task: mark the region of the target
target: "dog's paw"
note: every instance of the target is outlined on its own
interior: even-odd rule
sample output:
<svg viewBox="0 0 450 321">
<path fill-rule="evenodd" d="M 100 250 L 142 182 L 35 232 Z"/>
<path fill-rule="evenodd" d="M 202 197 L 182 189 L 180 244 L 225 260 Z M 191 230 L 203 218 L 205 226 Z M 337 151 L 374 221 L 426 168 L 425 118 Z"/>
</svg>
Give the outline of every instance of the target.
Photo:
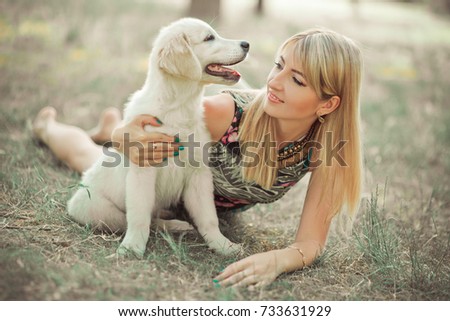
<svg viewBox="0 0 450 321">
<path fill-rule="evenodd" d="M 228 256 L 235 255 L 243 251 L 242 245 L 234 243 L 228 240 L 225 242 L 213 242 L 209 243 L 209 247 L 213 249 L 213 250 L 222 255 Z"/>
<path fill-rule="evenodd" d="M 116 251 L 116 255 L 123 258 L 132 258 L 143 259 L 145 250 L 142 250 L 125 246 L 126 245 L 121 244 Z"/>
</svg>

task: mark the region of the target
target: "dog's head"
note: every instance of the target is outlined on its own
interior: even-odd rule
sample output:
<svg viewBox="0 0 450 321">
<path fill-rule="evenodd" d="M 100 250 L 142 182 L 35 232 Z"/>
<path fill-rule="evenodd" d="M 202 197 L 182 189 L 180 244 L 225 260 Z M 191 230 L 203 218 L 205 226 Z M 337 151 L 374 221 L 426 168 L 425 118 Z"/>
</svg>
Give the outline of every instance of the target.
<svg viewBox="0 0 450 321">
<path fill-rule="evenodd" d="M 230 66 L 238 63 L 245 59 L 249 49 L 249 45 L 246 41 L 225 39 L 219 36 L 215 30 L 206 23 L 200 20 L 192 18 L 183 18 L 162 29 L 158 37 L 155 41 L 153 50 L 159 67 L 163 72 L 175 76 L 205 83 L 209 83 L 226 84 L 230 85 L 236 83 L 240 78 L 240 74 L 236 71 L 224 66 Z"/>
</svg>

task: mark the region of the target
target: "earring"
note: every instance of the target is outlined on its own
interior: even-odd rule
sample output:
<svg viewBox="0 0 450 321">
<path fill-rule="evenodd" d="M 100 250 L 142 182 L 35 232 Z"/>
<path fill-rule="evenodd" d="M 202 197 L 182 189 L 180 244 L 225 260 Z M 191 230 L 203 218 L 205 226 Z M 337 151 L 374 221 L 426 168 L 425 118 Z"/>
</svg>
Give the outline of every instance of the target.
<svg viewBox="0 0 450 321">
<path fill-rule="evenodd" d="M 322 115 L 318 114 L 317 113 L 318 120 L 322 125 L 325 121 L 325 120 Z"/>
</svg>

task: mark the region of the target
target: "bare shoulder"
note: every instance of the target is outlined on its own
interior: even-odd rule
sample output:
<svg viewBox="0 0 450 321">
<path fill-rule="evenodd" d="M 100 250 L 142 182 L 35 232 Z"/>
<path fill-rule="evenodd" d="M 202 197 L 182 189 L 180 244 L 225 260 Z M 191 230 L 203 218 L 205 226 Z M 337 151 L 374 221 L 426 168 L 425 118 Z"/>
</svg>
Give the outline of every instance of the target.
<svg viewBox="0 0 450 321">
<path fill-rule="evenodd" d="M 206 125 L 211 135 L 212 141 L 218 141 L 223 135 L 229 127 L 231 123 L 234 116 L 234 111 L 235 111 L 233 98 L 228 94 L 221 94 L 207 97 L 203 98 L 204 112 Z"/>
</svg>

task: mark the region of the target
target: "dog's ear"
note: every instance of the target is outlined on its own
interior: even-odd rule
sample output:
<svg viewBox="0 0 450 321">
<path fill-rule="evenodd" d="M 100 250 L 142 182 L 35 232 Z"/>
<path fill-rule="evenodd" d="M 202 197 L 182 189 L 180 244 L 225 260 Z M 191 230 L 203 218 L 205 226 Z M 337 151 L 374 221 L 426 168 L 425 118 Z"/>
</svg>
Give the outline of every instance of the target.
<svg viewBox="0 0 450 321">
<path fill-rule="evenodd" d="M 168 73 L 176 76 L 185 77 L 194 80 L 200 80 L 202 75 L 202 69 L 200 64 L 190 45 L 187 37 L 183 33 L 173 38 L 164 48 L 160 50 L 158 57 L 159 63 L 159 67 Z"/>
</svg>

